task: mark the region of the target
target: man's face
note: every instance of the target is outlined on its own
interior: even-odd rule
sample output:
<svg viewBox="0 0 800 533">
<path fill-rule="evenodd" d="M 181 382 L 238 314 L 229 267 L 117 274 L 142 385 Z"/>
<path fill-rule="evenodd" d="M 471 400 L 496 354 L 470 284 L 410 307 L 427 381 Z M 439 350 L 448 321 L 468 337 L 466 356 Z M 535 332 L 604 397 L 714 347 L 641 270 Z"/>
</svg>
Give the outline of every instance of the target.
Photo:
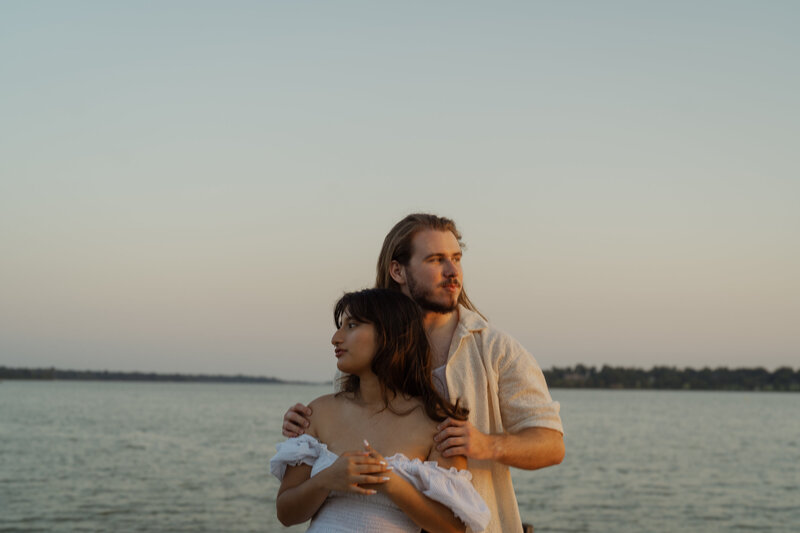
<svg viewBox="0 0 800 533">
<path fill-rule="evenodd" d="M 438 313 L 449 313 L 457 309 L 458 299 L 462 289 L 463 275 L 461 265 L 462 252 L 458 241 L 453 233 L 449 231 L 425 230 L 416 234 L 412 241 L 412 255 L 406 268 L 406 284 L 402 288 L 405 293 L 413 298 L 423 310 Z"/>
</svg>

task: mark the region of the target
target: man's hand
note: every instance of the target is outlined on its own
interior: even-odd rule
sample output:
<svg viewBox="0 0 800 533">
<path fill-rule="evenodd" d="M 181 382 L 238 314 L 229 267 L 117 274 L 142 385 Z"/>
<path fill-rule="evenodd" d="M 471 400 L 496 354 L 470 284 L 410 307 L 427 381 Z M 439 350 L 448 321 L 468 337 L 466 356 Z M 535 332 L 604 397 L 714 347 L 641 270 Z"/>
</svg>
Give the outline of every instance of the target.
<svg viewBox="0 0 800 533">
<path fill-rule="evenodd" d="M 485 434 L 478 430 L 469 421 L 459 421 L 448 418 L 437 427 L 441 431 L 434 437 L 436 448 L 445 457 L 460 455 L 477 460 L 491 460 L 522 469 L 533 470 L 561 463 L 565 452 L 563 436 L 559 431 L 542 427 L 533 427 L 525 428 L 514 434 Z"/>
<path fill-rule="evenodd" d="M 309 425 L 308 417 L 311 416 L 312 412 L 310 408 L 298 402 L 285 413 L 282 431 L 283 436 L 290 438 L 301 436 Z"/>
<path fill-rule="evenodd" d="M 479 431 L 468 421 L 462 421 L 448 418 L 438 426 L 439 432 L 433 439 L 437 444 L 436 448 L 446 457 L 461 455 L 477 460 L 494 459 L 493 441 L 492 437 Z"/>
</svg>

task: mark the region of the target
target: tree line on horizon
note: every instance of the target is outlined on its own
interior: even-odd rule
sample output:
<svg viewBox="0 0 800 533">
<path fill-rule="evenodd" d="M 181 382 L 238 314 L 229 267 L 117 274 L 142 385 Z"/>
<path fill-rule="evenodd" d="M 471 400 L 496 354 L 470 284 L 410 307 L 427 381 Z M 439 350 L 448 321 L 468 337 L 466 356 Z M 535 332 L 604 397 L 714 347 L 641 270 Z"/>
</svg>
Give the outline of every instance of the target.
<svg viewBox="0 0 800 533">
<path fill-rule="evenodd" d="M 554 367 L 543 371 L 548 384 L 552 388 L 636 389 L 677 390 L 706 390 L 800 392 L 800 368 L 796 371 L 789 367 L 782 367 L 770 372 L 762 367 L 730 369 L 726 367 L 696 369 L 656 366 L 648 370 L 631 367 L 615 367 L 604 364 L 600 369 L 580 364 L 573 367 Z M 62 370 L 54 368 L 12 368 L 0 366 L 0 379 L 45 380 L 85 380 L 130 381 L 233 383 L 304 383 L 295 381 L 286 381 L 278 378 L 238 375 L 210 375 L 166 374 L 134 372 L 90 371 Z"/>
<path fill-rule="evenodd" d="M 543 372 L 550 388 L 650 389 L 667 390 L 714 390 L 737 391 L 783 391 L 800 392 L 800 368 L 796 371 L 789 367 L 781 367 L 771 372 L 762 367 L 730 369 L 726 367 L 711 368 L 705 367 L 699 370 L 688 368 L 681 369 L 667 366 L 655 366 L 649 370 L 627 367 L 616 367 L 604 365 L 599 369 L 580 364 L 573 367 L 554 367 Z"/>
<path fill-rule="evenodd" d="M 49 380 L 92 380 L 115 381 L 146 381 L 169 382 L 198 382 L 221 383 L 227 382 L 238 383 L 296 383 L 272 377 L 249 376 L 243 375 L 218 375 L 168 374 L 133 372 L 62 370 L 54 368 L 12 368 L 0 366 L 0 379 Z"/>
</svg>

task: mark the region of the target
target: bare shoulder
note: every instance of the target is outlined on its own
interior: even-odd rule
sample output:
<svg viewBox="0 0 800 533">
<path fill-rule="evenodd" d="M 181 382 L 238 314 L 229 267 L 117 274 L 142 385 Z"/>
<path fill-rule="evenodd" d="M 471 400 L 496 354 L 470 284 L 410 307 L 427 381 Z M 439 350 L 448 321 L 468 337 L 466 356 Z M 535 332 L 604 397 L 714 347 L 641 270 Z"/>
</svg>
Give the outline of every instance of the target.
<svg viewBox="0 0 800 533">
<path fill-rule="evenodd" d="M 414 415 L 415 415 L 417 419 L 416 423 L 420 426 L 420 431 L 430 434 L 431 438 L 438 432 L 438 425 L 441 423 L 429 418 L 422 405 L 418 409 L 414 411 Z"/>
<path fill-rule="evenodd" d="M 328 394 L 317 398 L 312 401 L 308 405 L 312 412 L 309 418 L 310 425 L 306 432 L 317 438 L 320 429 L 325 423 L 325 421 L 330 419 L 332 413 L 336 410 L 337 399 L 335 394 Z"/>
<path fill-rule="evenodd" d="M 403 398 L 401 399 L 396 399 L 393 406 L 396 411 L 403 414 L 403 418 L 405 418 L 412 423 L 416 431 L 421 433 L 430 434 L 431 438 L 436 434 L 438 423 L 427 416 L 423 402 L 418 398 Z"/>
<path fill-rule="evenodd" d="M 436 453 L 434 437 L 439 431 L 438 427 L 441 422 L 431 419 L 426 412 L 423 403 L 418 399 L 412 397 L 404 407 L 407 414 L 398 418 L 397 423 L 398 429 L 402 428 L 406 435 L 422 445 L 429 451 L 422 451 L 422 457 L 427 453 L 428 460 L 439 460 L 439 456 L 433 457 Z M 448 469 L 451 465 L 444 466 L 440 461 L 440 465 Z"/>
<path fill-rule="evenodd" d="M 313 400 L 309 403 L 308 407 L 312 409 L 312 413 L 315 409 L 326 409 L 333 405 L 336 400 L 336 394 L 328 394 L 319 397 Z"/>
</svg>

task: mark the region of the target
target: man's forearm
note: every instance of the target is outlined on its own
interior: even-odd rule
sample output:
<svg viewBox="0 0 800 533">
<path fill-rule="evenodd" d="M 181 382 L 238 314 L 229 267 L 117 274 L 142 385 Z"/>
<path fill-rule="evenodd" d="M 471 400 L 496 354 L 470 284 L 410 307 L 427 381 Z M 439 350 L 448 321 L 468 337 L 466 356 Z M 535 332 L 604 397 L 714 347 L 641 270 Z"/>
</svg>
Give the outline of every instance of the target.
<svg viewBox="0 0 800 533">
<path fill-rule="evenodd" d="M 492 459 L 501 463 L 518 468 L 528 470 L 534 470 L 561 463 L 565 454 L 565 449 L 562 434 L 558 431 L 547 428 L 531 427 L 522 430 L 514 434 L 496 434 L 490 435 L 492 452 Z"/>
</svg>

